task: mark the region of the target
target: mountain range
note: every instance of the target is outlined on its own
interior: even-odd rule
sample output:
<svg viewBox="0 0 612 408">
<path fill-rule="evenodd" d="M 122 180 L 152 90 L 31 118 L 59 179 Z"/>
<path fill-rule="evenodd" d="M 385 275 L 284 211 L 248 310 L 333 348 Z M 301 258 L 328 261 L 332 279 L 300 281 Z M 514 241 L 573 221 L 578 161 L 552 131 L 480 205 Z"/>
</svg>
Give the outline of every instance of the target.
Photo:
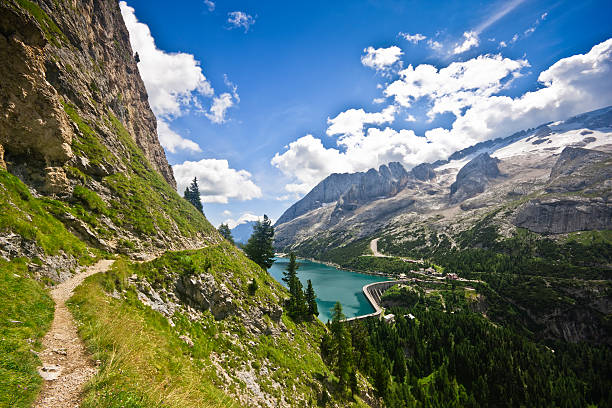
<svg viewBox="0 0 612 408">
<path fill-rule="evenodd" d="M 332 174 L 319 183 L 307 194 L 283 213 L 276 223 L 276 245 L 281 251 L 298 250 L 315 235 L 322 242 L 327 237 L 341 237 L 343 245 L 357 239 L 375 235 L 386 229 L 397 228 L 433 217 L 438 218 L 436 224 L 456 228 L 467 220 L 476 218 L 501 205 L 517 204 L 504 218 L 508 228 L 523 227 L 539 233 L 564 233 L 593 229 L 609 229 L 612 225 L 612 210 L 609 203 L 610 157 L 612 150 L 612 106 L 570 118 L 563 122 L 549 123 L 502 138 L 480 143 L 452 154 L 447 160 L 421 164 L 408 171 L 399 163 L 390 163 L 364 173 Z"/>
</svg>

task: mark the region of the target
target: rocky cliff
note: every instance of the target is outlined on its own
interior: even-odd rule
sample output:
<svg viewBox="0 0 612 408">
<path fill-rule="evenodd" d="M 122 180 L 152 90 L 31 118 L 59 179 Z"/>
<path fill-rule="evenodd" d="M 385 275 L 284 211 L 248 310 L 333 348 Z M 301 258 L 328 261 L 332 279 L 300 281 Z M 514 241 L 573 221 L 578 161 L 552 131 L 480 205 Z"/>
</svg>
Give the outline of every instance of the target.
<svg viewBox="0 0 612 408">
<path fill-rule="evenodd" d="M 2 64 L 3 87 L 1 105 L 3 114 L 0 120 L 0 133 L 6 159 L 14 167 L 27 156 L 30 160 L 35 157 L 50 186 L 54 178 L 49 172 L 61 172 L 60 168 L 70 163 L 86 172 L 91 170 L 83 161 L 87 152 L 73 148 L 73 139 L 78 131 L 66 113 L 62 105 L 73 105 L 83 120 L 96 121 L 111 114 L 118 118 L 154 169 L 161 173 L 172 187 L 176 186 L 172 172 L 157 138 L 155 117 L 149 107 L 147 93 L 139 74 L 130 44 L 128 33 L 119 10 L 113 1 L 80 1 L 76 4 L 67 2 L 19 0 L 3 2 L 0 25 L 0 57 L 11 64 Z M 101 124 L 94 129 L 106 147 L 116 156 L 122 155 L 119 141 L 112 128 Z M 123 169 L 110 159 L 101 165 L 109 172 L 116 172 Z"/>
<path fill-rule="evenodd" d="M 523 227 L 535 232 L 557 234 L 587 230 L 603 230 L 612 229 L 612 205 L 610 201 L 610 189 L 612 185 L 612 154 L 600 151 L 581 148 L 566 147 L 561 153 L 551 170 L 550 176 L 545 188 L 546 194 L 542 197 L 531 200 L 520 206 L 514 220 L 516 226 Z"/>
<path fill-rule="evenodd" d="M 480 193 L 484 192 L 490 180 L 500 176 L 498 165 L 499 160 L 491 158 L 487 153 L 481 153 L 461 168 L 457 174 L 455 182 L 450 187 L 450 198 L 452 203 L 459 203 Z"/>
<path fill-rule="evenodd" d="M 41 205 L 41 209 L 60 221 L 67 230 L 92 247 L 108 251 L 135 254 L 143 252 L 200 245 L 207 241 L 219 239 L 208 222 L 175 193 L 176 183 L 156 133 L 156 119 L 149 106 L 146 89 L 140 77 L 129 39 L 117 2 L 109 0 L 57 1 L 4 0 L 0 4 L 0 112 L 0 166 L 25 184 Z M 16 234 L 20 249 L 11 255 L 2 250 L 4 256 L 39 256 L 40 241 L 23 235 L 13 223 L 6 221 L 0 234 Z M 78 258 L 78 254 L 66 255 L 66 250 L 60 250 L 67 257 Z M 6 205 L 19 206 L 14 200 Z"/>
<path fill-rule="evenodd" d="M 333 203 L 336 209 L 334 217 L 340 217 L 342 212 L 352 210 L 365 204 L 381 198 L 389 198 L 395 196 L 409 183 L 416 180 L 425 181 L 435 178 L 435 172 L 432 165 L 425 163 L 416 167 L 409 172 L 398 162 L 392 162 L 387 165 L 380 166 L 378 170 L 372 169 L 365 172 L 338 174 L 334 173 L 326 178 L 314 187 L 308 194 L 285 211 L 278 220 L 276 225 L 281 225 L 311 211 Z"/>
</svg>

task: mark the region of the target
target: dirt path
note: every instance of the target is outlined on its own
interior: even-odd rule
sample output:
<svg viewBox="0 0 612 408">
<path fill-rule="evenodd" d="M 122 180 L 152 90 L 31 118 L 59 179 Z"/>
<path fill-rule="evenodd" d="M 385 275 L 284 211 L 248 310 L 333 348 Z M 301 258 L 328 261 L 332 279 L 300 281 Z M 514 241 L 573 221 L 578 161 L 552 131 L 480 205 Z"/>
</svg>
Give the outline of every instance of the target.
<svg viewBox="0 0 612 408">
<path fill-rule="evenodd" d="M 82 283 L 85 278 L 94 274 L 107 271 L 114 261 L 110 260 L 102 260 L 80 273 L 55 287 L 50 293 L 56 304 L 55 313 L 51 328 L 43 340 L 43 350 L 39 355 L 43 365 L 39 369 L 39 373 L 45 380 L 41 393 L 34 407 L 47 408 L 74 408 L 80 405 L 81 392 L 84 385 L 98 371 L 88 356 L 84 345 L 78 335 L 76 326 L 72 315 L 64 303 L 72 296 L 74 289 Z"/>
</svg>

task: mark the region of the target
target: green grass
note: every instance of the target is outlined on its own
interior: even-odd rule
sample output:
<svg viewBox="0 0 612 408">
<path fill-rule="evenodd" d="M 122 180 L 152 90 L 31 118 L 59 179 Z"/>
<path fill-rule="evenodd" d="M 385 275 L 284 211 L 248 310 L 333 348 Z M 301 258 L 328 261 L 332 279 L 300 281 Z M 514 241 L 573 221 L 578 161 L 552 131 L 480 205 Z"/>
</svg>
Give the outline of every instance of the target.
<svg viewBox="0 0 612 408">
<path fill-rule="evenodd" d="M 73 105 L 67 103 L 63 103 L 64 110 L 70 118 L 79 128 L 80 133 L 73 138 L 72 143 L 72 148 L 75 154 L 88 158 L 90 164 L 96 166 L 103 165 L 106 167 L 111 166 L 117 162 L 117 158 L 101 143 L 100 138 L 87 122 L 81 118 Z"/>
<path fill-rule="evenodd" d="M 49 326 L 53 317 L 54 309 L 54 303 L 40 284 L 28 277 L 28 270 L 25 259 L 15 259 L 10 262 L 0 259 L 0 407 L 29 407 L 36 397 L 43 382 L 35 369 L 41 362 L 31 350 L 41 350 L 41 340 Z"/>
<path fill-rule="evenodd" d="M 31 15 L 35 19 L 36 19 L 44 33 L 45 38 L 50 42 L 56 46 L 61 47 L 62 43 L 67 43 L 69 42 L 67 38 L 54 21 L 49 16 L 49 15 L 36 4 L 28 0 L 16 0 L 17 4 Z"/>
<path fill-rule="evenodd" d="M 214 235 L 214 227 L 191 205 L 177 194 L 151 165 L 132 137 L 119 120 L 108 110 L 108 116 L 101 119 L 104 123 L 95 124 L 89 123 L 79 115 L 74 106 L 64 102 L 64 109 L 68 115 L 78 126 L 80 134 L 73 139 L 72 147 L 75 154 L 86 157 L 92 166 L 103 166 L 107 171 L 111 171 L 121 162 L 127 171 L 110 175 L 102 178 L 102 182 L 112 191 L 113 198 L 107 204 L 94 192 L 82 186 L 76 186 L 73 195 L 79 205 L 93 211 L 93 218 L 80 214 L 72 214 L 96 228 L 100 226 L 97 220 L 101 214 L 108 216 L 118 227 L 129 229 L 138 234 L 147 236 L 165 234 L 175 234 L 177 228 L 180 235 L 189 237 L 199 234 Z M 120 150 L 114 154 L 102 143 L 100 137 L 94 129 L 105 125 L 111 129 L 121 146 Z M 67 174 L 85 184 L 90 177 L 77 168 L 67 167 Z M 109 231 L 101 231 L 106 238 Z"/>
<path fill-rule="evenodd" d="M 155 260 L 140 264 L 118 259 L 110 272 L 93 276 L 77 289 L 69 305 L 79 322 L 80 332 L 90 350 L 102 363 L 100 372 L 88 386 L 83 407 L 169 407 L 232 406 L 233 401 L 220 389 L 229 385 L 234 393 L 243 394 L 246 386 L 235 376 L 235 370 L 259 370 L 266 365 L 270 373 L 258 375 L 261 390 L 279 398 L 281 393 L 276 384 L 281 384 L 284 397 L 291 403 L 297 404 L 301 396 L 314 405 L 324 380 L 332 377 L 320 357 L 318 345 L 325 328 L 319 321 L 296 324 L 284 314 L 281 319 L 289 333 L 275 336 L 262 334 L 256 335 L 246 329 L 243 320 L 235 314 L 217 321 L 208 310 L 197 321 L 190 320 L 187 315 L 177 312 L 172 316 L 174 327 L 161 315 L 139 301 L 133 288 L 127 284 L 127 277 L 135 274 L 151 283 L 158 290 L 171 284 L 170 276 L 209 273 L 231 291 L 234 304 L 245 313 L 262 305 L 278 302 L 287 294 L 283 288 L 266 273 L 230 244 L 224 242 L 201 250 L 168 252 Z M 221 364 L 233 380 L 232 386 L 218 374 L 212 364 L 214 357 L 224 355 Z M 259 288 L 254 296 L 247 295 L 247 285 L 254 277 L 259 283 Z M 191 338 L 195 346 L 189 347 L 178 337 L 185 334 Z M 124 298 L 116 299 L 105 294 L 116 290 L 124 294 Z M 269 317 L 264 315 L 266 325 L 279 327 Z"/>
<path fill-rule="evenodd" d="M 93 354 L 93 358 L 101 360 L 102 364 L 99 372 L 86 388 L 82 407 L 180 407 L 196 406 L 219 407 L 237 406 L 235 402 L 218 389 L 209 377 L 216 375 L 199 361 L 192 361 L 188 346 L 178 336 L 164 317 L 139 303 L 134 293 L 130 291 L 125 301 L 111 298 L 106 295 L 103 288 L 116 279 L 123 280 L 126 264 L 119 260 L 111 275 L 101 274 L 88 278 L 75 292 L 69 306 L 80 325 L 80 334 Z"/>
<path fill-rule="evenodd" d="M 61 251 L 74 256 L 84 263 L 89 263 L 93 260 L 88 254 L 86 245 L 66 229 L 64 225 L 50 214 L 45 207 L 45 201 L 32 196 L 27 187 L 19 179 L 7 172 L 0 170 L 0 206 L 2 210 L 0 214 L 0 232 L 14 232 L 27 240 L 35 242 L 47 255 L 56 255 Z"/>
</svg>

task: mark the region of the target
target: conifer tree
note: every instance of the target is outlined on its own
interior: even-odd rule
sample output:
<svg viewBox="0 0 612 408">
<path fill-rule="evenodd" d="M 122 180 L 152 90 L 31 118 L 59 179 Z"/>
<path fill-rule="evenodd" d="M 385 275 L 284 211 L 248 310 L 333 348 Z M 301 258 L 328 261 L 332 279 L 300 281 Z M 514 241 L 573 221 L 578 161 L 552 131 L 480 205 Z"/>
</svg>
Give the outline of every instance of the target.
<svg viewBox="0 0 612 408">
<path fill-rule="evenodd" d="M 307 287 L 305 295 L 306 301 L 308 308 L 307 313 L 309 317 L 314 316 L 318 316 L 318 307 L 316 301 L 316 296 L 312 284 L 311 280 L 307 280 Z"/>
<path fill-rule="evenodd" d="M 247 257 L 259 265 L 263 269 L 267 270 L 274 262 L 274 251 L 273 244 L 274 228 L 266 214 L 262 221 L 257 221 L 253 228 L 253 232 L 244 248 Z"/>
<path fill-rule="evenodd" d="M 296 261 L 295 254 L 291 252 L 289 263 L 283 277 L 283 281 L 287 283 L 290 293 L 290 297 L 287 303 L 287 314 L 295 320 L 300 320 L 306 316 L 308 311 L 308 307 L 302 285 L 297 275 L 297 270 L 299 266 Z"/>
<path fill-rule="evenodd" d="M 184 194 L 184 198 L 188 201 L 193 205 L 203 214 L 203 207 L 201 201 L 199 187 L 195 176 L 192 182 L 185 190 Z"/>
<path fill-rule="evenodd" d="M 352 362 L 353 352 L 351 337 L 346 325 L 343 321 L 346 318 L 342 311 L 342 305 L 337 301 L 333 308 L 331 325 L 332 351 L 335 372 L 339 379 L 339 384 L 343 390 L 352 383 L 351 376 L 355 375 L 354 371 L 355 369 Z"/>
<path fill-rule="evenodd" d="M 235 245 L 235 243 L 232 236 L 231 231 L 228 225 L 226 224 L 221 224 L 218 229 L 218 232 L 227 240 L 234 245 Z"/>
</svg>

